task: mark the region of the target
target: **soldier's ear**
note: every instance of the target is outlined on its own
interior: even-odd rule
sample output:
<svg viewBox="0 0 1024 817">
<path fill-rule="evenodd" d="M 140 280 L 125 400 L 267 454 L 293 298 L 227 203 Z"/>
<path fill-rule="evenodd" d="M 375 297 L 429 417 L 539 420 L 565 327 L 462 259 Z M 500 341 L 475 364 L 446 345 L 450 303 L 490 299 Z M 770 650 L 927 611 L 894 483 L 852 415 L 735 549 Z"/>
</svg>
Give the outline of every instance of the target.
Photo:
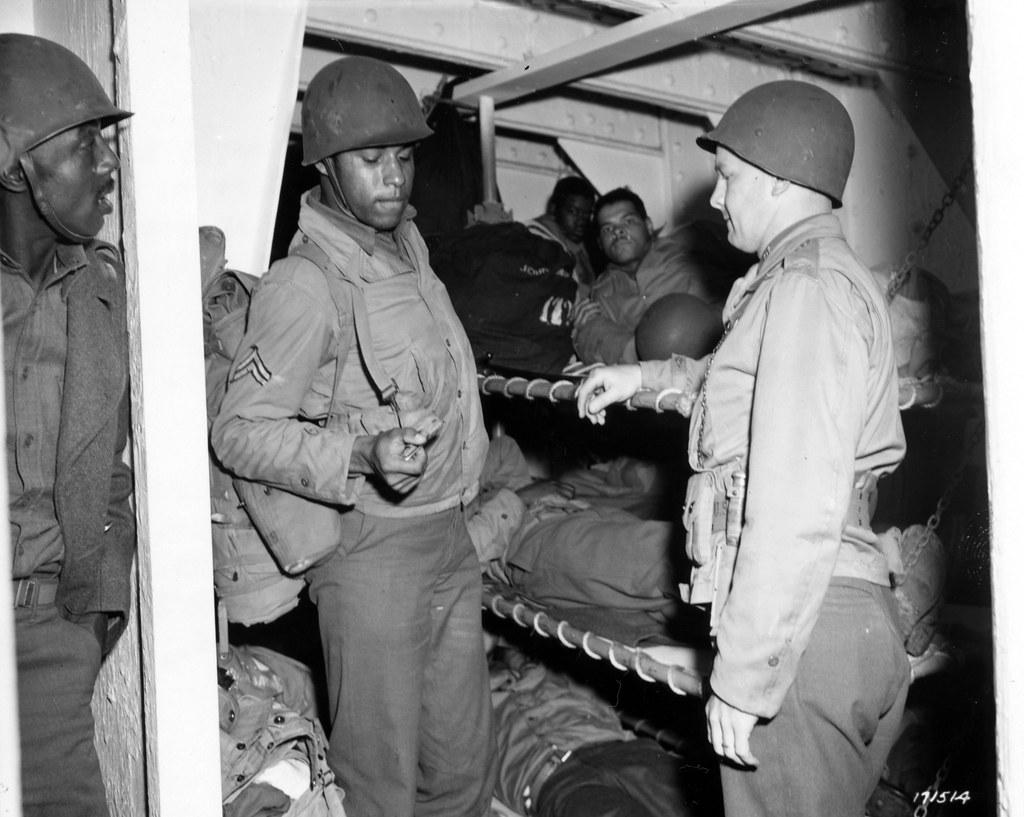
<svg viewBox="0 0 1024 817">
<path fill-rule="evenodd" d="M 772 195 L 780 195 L 790 188 L 791 182 L 788 180 L 776 177 L 772 182 Z"/>
<path fill-rule="evenodd" d="M 23 170 L 17 159 L 17 152 L 10 142 L 4 129 L 0 127 L 0 186 L 12 192 L 24 192 L 28 186 Z"/>
</svg>

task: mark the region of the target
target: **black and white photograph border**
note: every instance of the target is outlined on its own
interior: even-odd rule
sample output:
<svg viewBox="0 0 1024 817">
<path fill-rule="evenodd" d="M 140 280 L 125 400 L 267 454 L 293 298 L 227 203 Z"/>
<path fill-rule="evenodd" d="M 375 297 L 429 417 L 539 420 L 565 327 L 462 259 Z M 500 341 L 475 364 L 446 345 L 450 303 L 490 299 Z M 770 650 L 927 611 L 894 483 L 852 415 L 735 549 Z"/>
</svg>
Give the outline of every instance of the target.
<svg viewBox="0 0 1024 817">
<path fill-rule="evenodd" d="M 133 607 L 126 635 L 103 664 L 92 710 L 112 814 L 213 817 L 222 813 L 217 691 L 213 683 L 219 650 L 226 648 L 228 624 L 218 620 L 212 576 L 198 225 L 217 225 L 225 235 L 227 266 L 257 275 L 283 255 L 296 224 L 299 192 L 311 186 L 298 152 L 303 91 L 317 70 L 340 55 L 366 55 L 392 63 L 409 82 L 426 109 L 450 104 L 478 129 L 483 192 L 476 217 L 530 220 L 544 211 L 545 197 L 560 176 L 583 175 L 601 192 L 628 183 L 644 200 L 655 228 L 719 215 L 708 207 L 714 159 L 694 139 L 714 126 L 736 96 L 765 81 L 799 79 L 823 85 L 849 109 L 858 140 L 843 207 L 837 211 L 850 244 L 881 281 L 940 292 L 944 303 L 973 303 L 974 348 L 961 349 L 953 372 L 925 368 L 900 379 L 908 437 L 927 446 L 916 467 L 929 478 L 922 484 L 900 484 L 900 496 L 919 499 L 916 518 L 892 521 L 925 524 L 934 513 L 942 526 L 950 569 L 943 622 L 952 657 L 972 669 L 945 688 L 942 750 L 929 786 L 907 793 L 914 814 L 1024 814 L 1024 649 L 1015 627 L 1024 620 L 1024 597 L 1014 581 L 1024 567 L 1017 541 L 1024 526 L 1024 441 L 1018 407 L 1024 404 L 1024 284 L 1018 271 L 1023 164 L 1019 157 L 1019 89 L 1024 85 L 1019 43 L 1024 10 L 994 0 L 4 0 L 0 30 L 46 36 L 77 52 L 93 70 L 116 105 L 135 113 L 116 133 L 120 164 L 114 211 L 100 237 L 118 247 L 126 261 L 132 397 L 131 457 L 138 525 Z M 0 817 L 21 814 L 12 605 L 0 589 Z M 605 654 L 586 670 L 597 678 L 631 655 L 642 678 L 660 670 L 635 655 L 596 646 L 594 637 L 575 648 Z M 932 683 L 948 669 L 926 667 L 921 682 Z M 538 635 L 545 624 L 518 610 Z M 959 776 L 952 750 L 973 772 Z M 553 624 L 551 644 L 571 628 Z"/>
</svg>

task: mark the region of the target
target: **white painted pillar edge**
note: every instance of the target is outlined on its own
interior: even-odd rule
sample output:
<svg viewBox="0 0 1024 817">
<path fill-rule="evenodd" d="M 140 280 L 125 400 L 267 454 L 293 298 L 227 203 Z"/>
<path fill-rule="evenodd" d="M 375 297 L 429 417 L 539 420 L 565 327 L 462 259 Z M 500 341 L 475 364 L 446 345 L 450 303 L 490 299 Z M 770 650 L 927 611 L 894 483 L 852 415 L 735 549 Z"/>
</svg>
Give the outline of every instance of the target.
<svg viewBox="0 0 1024 817">
<path fill-rule="evenodd" d="M 125 1 L 123 27 L 119 32 L 125 101 L 135 113 L 127 129 L 128 156 L 123 167 L 125 198 L 125 257 L 138 300 L 130 300 L 136 487 L 139 527 L 140 610 L 149 807 L 148 813 L 162 817 L 220 817 L 221 811 L 215 624 L 209 514 L 209 494 L 198 236 L 189 5 L 178 0 Z"/>
<path fill-rule="evenodd" d="M 1024 186 L 1024 165 L 1021 161 L 1019 135 L 1019 89 L 1024 86 L 1024 61 L 1020 60 L 1018 34 L 1023 15 L 1020 7 L 977 0 L 969 0 L 970 34 L 975 140 L 975 167 L 978 197 L 979 252 L 986 398 L 987 450 L 991 508 L 991 559 L 996 712 L 997 792 L 999 815 L 1024 814 L 1024 742 L 1020 738 L 1024 722 L 1024 642 L 1017 635 L 1024 619 L 1024 595 L 1018 588 L 1024 562 L 1021 540 L 1024 535 L 1024 507 L 1019 498 L 1024 481 L 1024 431 L 1020 414 L 1024 399 L 1024 381 L 1019 351 L 1024 347 L 1024 323 L 1019 319 L 1024 299 L 1024 277 L 1021 272 L 1020 196 Z"/>
</svg>

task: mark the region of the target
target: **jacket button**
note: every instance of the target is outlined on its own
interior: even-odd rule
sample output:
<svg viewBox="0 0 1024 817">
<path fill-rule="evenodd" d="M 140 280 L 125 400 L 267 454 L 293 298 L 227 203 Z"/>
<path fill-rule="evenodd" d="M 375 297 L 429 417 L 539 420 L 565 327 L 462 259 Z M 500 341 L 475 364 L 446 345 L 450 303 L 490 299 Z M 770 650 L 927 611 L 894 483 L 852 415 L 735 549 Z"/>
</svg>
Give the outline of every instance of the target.
<svg viewBox="0 0 1024 817">
<path fill-rule="evenodd" d="M 265 495 L 269 495 L 271 492 L 271 488 L 268 486 L 264 485 L 263 487 L 262 485 L 262 491 L 263 491 Z"/>
<path fill-rule="evenodd" d="M 772 655 L 768 660 L 768 665 L 773 668 L 778 666 L 779 662 L 779 657 Z"/>
<path fill-rule="evenodd" d="M 306 478 L 302 478 L 301 477 L 300 482 L 303 487 L 308 487 L 310 481 Z"/>
</svg>

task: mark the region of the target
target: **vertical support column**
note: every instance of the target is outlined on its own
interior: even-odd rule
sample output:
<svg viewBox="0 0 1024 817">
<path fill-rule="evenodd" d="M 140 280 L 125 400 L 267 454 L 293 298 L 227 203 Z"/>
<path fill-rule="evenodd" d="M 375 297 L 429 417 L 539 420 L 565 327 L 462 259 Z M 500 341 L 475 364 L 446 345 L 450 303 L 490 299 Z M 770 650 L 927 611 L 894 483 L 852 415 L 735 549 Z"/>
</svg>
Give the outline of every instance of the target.
<svg viewBox="0 0 1024 817">
<path fill-rule="evenodd" d="M 484 95 L 479 98 L 478 110 L 483 179 L 483 202 L 485 206 L 497 201 L 496 186 L 495 131 L 494 122 L 494 103 L 492 97 Z"/>
<path fill-rule="evenodd" d="M 967 7 L 970 30 L 976 186 L 978 193 L 978 225 L 986 410 L 987 452 L 991 508 L 991 560 L 995 701 L 998 814 L 1024 814 L 1024 746 L 1020 739 L 1024 717 L 1024 642 L 1017 636 L 1024 617 L 1024 596 L 1019 589 L 1019 578 L 1024 565 L 1020 543 L 1024 514 L 1020 500 L 1020 486 L 1024 484 L 1024 435 L 1021 428 L 1020 408 L 1024 403 L 1024 381 L 1020 376 L 1019 350 L 1024 346 L 1024 326 L 1020 319 L 1020 305 L 1024 300 L 1024 280 L 1019 273 L 1020 245 L 1019 194 L 1024 185 L 1016 118 L 1020 108 L 1016 90 L 1024 85 L 1024 62 L 1020 58 L 1018 37 L 1021 9 L 993 5 L 983 0 L 970 0 Z"/>
<path fill-rule="evenodd" d="M 197 89 L 193 100 L 195 121 L 197 182 L 199 223 L 219 226 L 225 234 L 230 267 L 259 275 L 269 262 L 289 133 L 296 100 L 307 6 L 306 0 L 275 0 L 269 3 L 224 2 L 220 0 L 193 0 L 191 7 L 191 50 Z"/>
<path fill-rule="evenodd" d="M 122 102 L 137 112 L 126 132 L 126 149 L 122 154 L 125 259 L 128 272 L 137 511 L 139 519 L 139 581 L 148 813 L 162 817 L 221 817 L 215 622 L 210 531 L 206 415 L 197 219 L 197 192 L 189 4 L 176 0 L 149 0 L 144 4 L 122 1 L 115 10 Z"/>
<path fill-rule="evenodd" d="M 510 220 L 512 216 L 503 209 L 498 199 L 496 176 L 495 131 L 494 118 L 494 100 L 491 96 L 481 95 L 478 102 L 478 114 L 482 167 L 483 201 L 474 208 L 473 218 L 476 223 L 496 223 Z"/>
</svg>

